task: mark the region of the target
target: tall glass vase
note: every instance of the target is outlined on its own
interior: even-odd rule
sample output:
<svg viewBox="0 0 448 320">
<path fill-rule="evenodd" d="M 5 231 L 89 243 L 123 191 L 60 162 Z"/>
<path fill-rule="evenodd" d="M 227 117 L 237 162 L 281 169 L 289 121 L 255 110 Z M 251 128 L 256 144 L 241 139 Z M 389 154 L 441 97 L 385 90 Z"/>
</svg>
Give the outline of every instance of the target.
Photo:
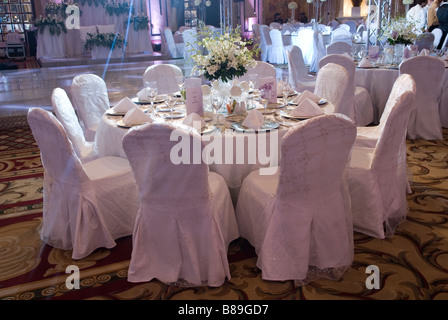
<svg viewBox="0 0 448 320">
<path fill-rule="evenodd" d="M 395 44 L 394 49 L 394 54 L 393 63 L 398 65 L 399 64 L 400 64 L 403 58 L 404 51 L 405 45 L 406 44 Z"/>
</svg>

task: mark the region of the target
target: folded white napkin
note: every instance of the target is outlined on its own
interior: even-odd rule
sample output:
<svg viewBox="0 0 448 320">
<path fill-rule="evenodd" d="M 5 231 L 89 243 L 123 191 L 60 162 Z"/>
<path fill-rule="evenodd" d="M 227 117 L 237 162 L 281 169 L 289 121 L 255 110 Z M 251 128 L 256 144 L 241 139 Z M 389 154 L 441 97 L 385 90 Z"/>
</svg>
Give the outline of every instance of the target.
<svg viewBox="0 0 448 320">
<path fill-rule="evenodd" d="M 252 109 L 248 114 L 242 124 L 243 126 L 256 130 L 261 128 L 263 124 L 264 119 L 262 113 L 256 109 Z"/>
<path fill-rule="evenodd" d="M 306 117 L 310 117 L 324 114 L 324 113 L 320 107 L 314 102 L 307 98 L 305 100 L 300 103 L 297 107 L 290 112 L 290 115 L 295 117 L 299 117 L 301 116 Z"/>
<path fill-rule="evenodd" d="M 182 123 L 189 126 L 196 128 L 199 132 L 206 124 L 206 123 L 202 118 L 202 117 L 198 115 L 199 114 L 192 112 L 194 113 L 191 113 L 184 119 Z"/>
<path fill-rule="evenodd" d="M 307 90 L 303 91 L 298 97 L 295 98 L 293 102 L 299 105 L 300 105 L 301 102 L 308 98 L 309 99 L 317 104 L 320 100 L 320 97 L 319 97 L 313 93 Z"/>
<path fill-rule="evenodd" d="M 134 108 L 128 111 L 127 111 L 125 116 L 124 116 L 122 120 L 125 125 L 137 125 L 146 123 L 154 121 L 145 113 L 139 108 Z"/>
<path fill-rule="evenodd" d="M 211 90 L 210 86 L 206 85 L 202 85 L 201 87 L 203 96 L 207 96 L 211 94 Z"/>
<path fill-rule="evenodd" d="M 358 67 L 365 68 L 369 68 L 373 66 L 369 60 L 366 58 L 364 58 L 359 62 Z"/>
<path fill-rule="evenodd" d="M 230 91 L 231 96 L 234 97 L 240 97 L 242 94 L 242 89 L 238 86 L 234 85 L 234 87 L 233 85 Z"/>
<path fill-rule="evenodd" d="M 137 97 L 139 100 L 148 101 L 149 101 L 149 97 L 148 97 L 146 88 L 144 88 L 137 93 Z"/>
<path fill-rule="evenodd" d="M 428 49 L 422 49 L 419 54 L 421 56 L 425 55 L 426 56 L 430 54 L 428 53 L 430 53 Z"/>
<path fill-rule="evenodd" d="M 233 111 L 233 114 L 238 114 L 243 115 L 247 114 L 246 105 L 244 101 L 240 101 L 242 102 L 237 102 L 235 107 Z"/>
<path fill-rule="evenodd" d="M 128 97 L 125 97 L 116 104 L 113 108 L 114 111 L 117 112 L 121 112 L 125 113 L 130 110 L 138 107 L 137 106 L 137 105 L 131 101 Z"/>
</svg>

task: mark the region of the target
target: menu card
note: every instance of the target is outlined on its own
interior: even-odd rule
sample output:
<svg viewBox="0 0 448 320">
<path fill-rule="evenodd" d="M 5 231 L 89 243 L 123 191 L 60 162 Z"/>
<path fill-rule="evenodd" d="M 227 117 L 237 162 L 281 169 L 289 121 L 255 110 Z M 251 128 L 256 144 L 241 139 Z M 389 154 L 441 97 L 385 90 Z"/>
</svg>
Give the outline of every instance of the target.
<svg viewBox="0 0 448 320">
<path fill-rule="evenodd" d="M 204 114 L 203 105 L 202 80 L 200 78 L 196 78 L 192 77 L 193 78 L 185 78 L 186 104 L 186 111 L 188 115 L 192 113 L 196 113 L 201 116 Z"/>
</svg>

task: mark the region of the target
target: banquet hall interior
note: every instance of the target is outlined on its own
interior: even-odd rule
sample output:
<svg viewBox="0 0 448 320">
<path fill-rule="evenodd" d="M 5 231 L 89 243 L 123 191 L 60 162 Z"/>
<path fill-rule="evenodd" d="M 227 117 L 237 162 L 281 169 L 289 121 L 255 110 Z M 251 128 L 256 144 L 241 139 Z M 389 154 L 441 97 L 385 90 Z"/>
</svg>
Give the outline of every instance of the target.
<svg viewBox="0 0 448 320">
<path fill-rule="evenodd" d="M 73 0 L 3 0 L 0 5 L 0 300 L 448 300 L 448 42 L 438 30 L 412 29 L 409 42 L 402 44 L 391 31 L 406 30 L 406 14 L 420 3 L 404 0 Z M 227 30 L 233 30 L 244 41 L 225 57 L 247 54 L 240 73 L 232 74 L 228 83 L 214 76 L 201 58 L 213 56 L 217 46 L 207 46 L 207 40 L 224 43 Z M 173 160 L 174 134 L 206 152 L 217 162 L 174 165 Z M 269 164 L 258 158 L 252 164 L 249 143 L 270 138 Z M 220 148 L 224 148 L 223 162 L 217 161 Z M 225 148 L 230 140 L 234 151 Z M 270 88 L 266 98 L 263 85 Z M 263 169 L 276 169 L 265 175 Z"/>
</svg>

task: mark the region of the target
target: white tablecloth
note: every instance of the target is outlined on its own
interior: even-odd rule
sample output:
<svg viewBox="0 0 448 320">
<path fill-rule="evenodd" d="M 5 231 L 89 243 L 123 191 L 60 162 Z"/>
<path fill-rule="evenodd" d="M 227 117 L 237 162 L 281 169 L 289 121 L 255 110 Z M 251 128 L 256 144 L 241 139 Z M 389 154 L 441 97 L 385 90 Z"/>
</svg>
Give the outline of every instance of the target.
<svg viewBox="0 0 448 320">
<path fill-rule="evenodd" d="M 213 150 L 222 150 L 222 157 L 219 157 L 209 165 L 210 170 L 222 175 L 228 185 L 234 201 L 236 201 L 240 186 L 244 178 L 251 172 L 263 167 L 268 167 L 274 163 L 278 163 L 280 154 L 280 142 L 283 136 L 288 132 L 289 128 L 280 125 L 279 129 L 265 135 L 252 133 L 244 133 L 238 132 L 228 129 L 221 132 L 217 132 L 203 135 L 203 140 L 206 145 L 213 143 Z M 98 126 L 95 137 L 98 152 L 100 156 L 117 156 L 127 158 L 122 146 L 122 140 L 128 129 L 117 126 L 117 121 L 123 117 L 111 116 L 104 114 Z M 265 147 L 268 153 L 264 153 L 265 151 L 258 153 L 258 139 L 266 138 L 266 142 L 260 140 Z M 273 148 L 274 155 L 269 155 L 271 134 L 273 139 L 277 145 Z M 334 110 L 334 106 L 328 102 L 323 108 L 328 112 Z M 242 150 L 244 150 L 244 157 L 240 159 Z M 265 156 L 265 161 L 261 156 Z M 182 119 L 175 121 L 182 121 Z"/>
<path fill-rule="evenodd" d="M 389 69 L 375 68 L 365 69 L 357 68 L 356 70 L 355 81 L 356 85 L 367 89 L 371 96 L 374 109 L 374 120 L 377 125 L 381 116 L 394 83 L 399 75 L 399 69 Z M 439 105 L 440 114 L 442 126 L 448 128 L 448 68 L 445 68 L 443 79 L 443 88 Z"/>
<path fill-rule="evenodd" d="M 43 32 L 37 31 L 37 48 L 36 57 L 37 59 L 42 58 L 60 58 L 65 57 L 66 53 L 65 52 L 65 38 L 66 34 L 62 32 L 60 35 L 51 35 L 50 31 L 46 27 Z"/>
</svg>

